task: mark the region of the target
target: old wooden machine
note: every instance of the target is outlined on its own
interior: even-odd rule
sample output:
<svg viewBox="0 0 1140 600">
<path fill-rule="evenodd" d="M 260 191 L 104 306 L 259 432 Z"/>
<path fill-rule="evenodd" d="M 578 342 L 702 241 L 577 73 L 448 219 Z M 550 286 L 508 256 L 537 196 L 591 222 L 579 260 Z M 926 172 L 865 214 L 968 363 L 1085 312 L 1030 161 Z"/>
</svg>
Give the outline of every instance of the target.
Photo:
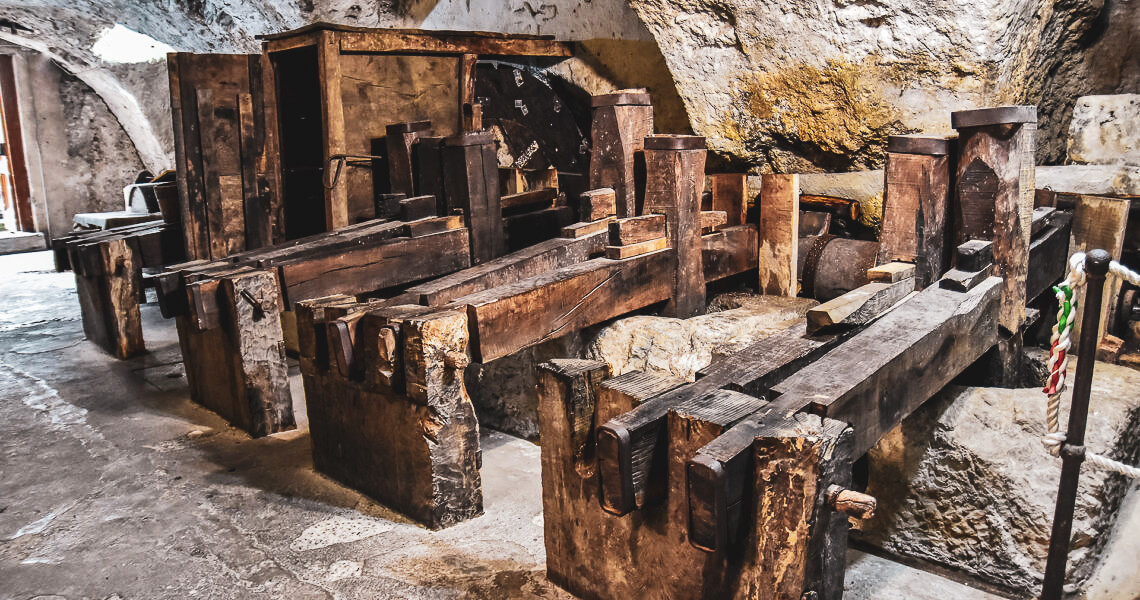
<svg viewBox="0 0 1140 600">
<path fill-rule="evenodd" d="M 1016 359 L 1009 355 L 1026 320 L 1026 300 L 1063 275 L 1068 220 L 1051 209 L 1033 211 L 1032 196 L 1021 193 L 1033 171 L 1030 137 L 1035 120 L 1031 106 L 955 113 L 959 133 L 957 184 L 950 166 L 954 151 L 948 140 L 925 137 L 893 137 L 888 148 L 884 226 L 877 264 L 866 272 L 867 283 L 811 310 L 803 322 L 707 366 L 692 383 L 638 371 L 611 376 L 605 363 L 572 358 L 545 363 L 539 387 L 545 534 L 549 578 L 582 598 L 654 597 L 802 599 L 834 599 L 842 597 L 848 518 L 867 516 L 875 500 L 858 492 L 852 478 L 852 461 L 953 378 L 996 347 L 992 367 L 1001 377 Z M 760 201 L 760 283 L 767 293 L 796 294 L 796 176 L 764 177 Z"/>
</svg>

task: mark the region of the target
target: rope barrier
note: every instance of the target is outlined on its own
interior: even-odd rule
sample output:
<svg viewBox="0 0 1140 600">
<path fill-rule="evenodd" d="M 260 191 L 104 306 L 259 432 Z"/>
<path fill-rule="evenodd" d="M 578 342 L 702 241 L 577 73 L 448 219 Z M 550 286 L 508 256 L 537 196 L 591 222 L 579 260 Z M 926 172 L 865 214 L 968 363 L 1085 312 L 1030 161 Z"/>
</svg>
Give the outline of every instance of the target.
<svg viewBox="0 0 1140 600">
<path fill-rule="evenodd" d="M 1085 284 L 1085 254 L 1079 251 L 1069 259 L 1069 273 L 1064 281 L 1053 288 L 1058 304 L 1057 322 L 1052 329 L 1050 354 L 1048 364 L 1049 374 L 1044 392 L 1048 397 L 1046 420 L 1048 432 L 1043 439 L 1043 443 L 1054 456 L 1059 456 L 1067 435 L 1059 429 L 1059 413 L 1061 398 L 1066 382 L 1066 372 L 1077 305 L 1076 291 Z M 1140 479 L 1140 468 L 1122 463 L 1092 452 L 1085 451 L 1085 460 L 1095 465 L 1131 478 Z M 1140 275 L 1115 261 L 1111 261 L 1109 269 L 1110 275 L 1118 277 L 1140 287 Z"/>
</svg>

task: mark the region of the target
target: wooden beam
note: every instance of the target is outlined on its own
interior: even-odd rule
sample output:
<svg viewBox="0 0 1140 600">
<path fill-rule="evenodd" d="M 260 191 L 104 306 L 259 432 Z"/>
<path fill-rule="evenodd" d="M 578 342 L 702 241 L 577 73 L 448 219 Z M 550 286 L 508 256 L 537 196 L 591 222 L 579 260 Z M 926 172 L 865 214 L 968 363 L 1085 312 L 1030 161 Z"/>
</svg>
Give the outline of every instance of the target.
<svg viewBox="0 0 1140 600">
<path fill-rule="evenodd" d="M 1073 218 L 1069 248 L 1069 253 L 1086 252 L 1096 249 L 1102 249 L 1108 252 L 1114 260 L 1120 260 L 1123 249 L 1125 236 L 1127 229 L 1130 201 L 1126 199 L 1083 195 L 1078 198 Z M 1100 325 L 1097 340 L 1102 340 L 1109 324 L 1113 319 L 1122 283 L 1120 278 L 1112 277 L 1107 280 L 1101 312 Z M 1078 319 L 1074 327 L 1073 352 L 1077 352 L 1082 320 Z M 1077 293 L 1078 306 L 1084 302 L 1084 288 Z"/>
<path fill-rule="evenodd" d="M 813 334 L 864 325 L 904 298 L 914 290 L 915 284 L 914 278 L 909 278 L 893 283 L 872 282 L 809 310 L 806 316 L 808 334 Z"/>
<path fill-rule="evenodd" d="M 430 120 L 387 125 L 385 138 L 387 151 L 387 160 L 389 171 L 390 193 L 401 193 L 409 197 L 415 196 L 418 191 L 415 186 L 415 174 L 413 168 L 417 142 L 420 137 L 432 136 L 432 125 Z"/>
<path fill-rule="evenodd" d="M 747 173 L 741 173 L 709 174 L 712 199 L 712 210 L 725 212 L 728 226 L 743 225 L 746 221 L 748 199 Z"/>
<path fill-rule="evenodd" d="M 579 216 L 582 221 L 597 221 L 616 214 L 616 192 L 610 188 L 600 188 L 583 192 L 580 196 L 580 203 Z"/>
<path fill-rule="evenodd" d="M 763 174 L 761 183 L 760 210 L 759 280 L 761 293 L 775 295 L 794 296 L 798 294 L 797 275 L 798 231 L 799 205 L 800 198 L 798 175 Z"/>
<path fill-rule="evenodd" d="M 616 246 L 631 245 L 666 236 L 666 216 L 662 214 L 651 214 L 642 216 L 618 219 L 609 223 L 609 245 Z"/>
<path fill-rule="evenodd" d="M 672 295 L 662 314 L 679 318 L 687 318 L 703 313 L 705 309 L 705 291 L 702 262 L 700 209 L 706 151 L 704 137 L 671 135 L 654 135 L 644 139 L 644 148 L 647 178 L 644 213 L 660 213 L 666 215 L 668 244 L 672 249 L 675 262 Z"/>
<path fill-rule="evenodd" d="M 914 263 L 916 270 L 916 288 L 921 289 L 937 280 L 950 266 L 949 246 L 946 242 L 950 191 L 950 143 L 946 138 L 923 136 L 889 136 L 887 157 L 884 175 L 885 180 L 879 262 L 896 260 Z"/>
<path fill-rule="evenodd" d="M 368 31 L 346 31 L 341 34 L 340 49 L 346 52 L 430 54 L 459 55 L 470 54 L 485 56 L 526 56 L 569 57 L 573 55 L 571 46 L 564 42 L 555 41 L 551 38 L 532 36 L 496 36 L 482 32 L 439 32 L 420 30 L 375 29 Z"/>
<path fill-rule="evenodd" d="M 591 149 L 589 183 L 591 189 L 612 188 L 616 195 L 616 215 L 622 218 L 636 216 L 638 212 L 638 197 L 636 169 L 637 154 L 643 150 L 645 137 L 653 134 L 653 111 L 649 95 L 640 90 L 627 90 L 618 93 L 595 96 L 590 100 L 593 110 L 591 130 Z"/>
<path fill-rule="evenodd" d="M 506 254 L 506 247 L 502 225 L 502 212 L 499 193 L 498 172 L 495 144 L 490 132 L 478 132 L 458 135 L 445 139 L 443 152 L 445 188 L 449 213 L 457 209 L 462 210 L 470 230 L 471 257 L 473 264 L 479 264 Z"/>
</svg>

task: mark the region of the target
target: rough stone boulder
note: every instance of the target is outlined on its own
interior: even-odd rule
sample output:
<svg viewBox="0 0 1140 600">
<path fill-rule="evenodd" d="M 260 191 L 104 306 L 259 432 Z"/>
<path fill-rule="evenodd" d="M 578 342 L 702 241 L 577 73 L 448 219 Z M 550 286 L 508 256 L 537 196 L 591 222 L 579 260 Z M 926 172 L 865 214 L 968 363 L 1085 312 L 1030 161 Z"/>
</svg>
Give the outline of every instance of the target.
<svg viewBox="0 0 1140 600">
<path fill-rule="evenodd" d="M 948 387 L 881 440 L 869 454 L 870 483 L 867 490 L 879 500 L 879 511 L 873 519 L 859 523 L 859 537 L 890 552 L 932 561 L 1031 596 L 1040 590 L 1060 473 L 1060 460 L 1050 455 L 1040 441 L 1045 431 L 1046 397 L 1037 389 L 1008 389 Z M 1094 381 L 1086 442 L 1091 449 L 1134 464 L 1140 450 L 1140 371 L 1098 362 Z M 1082 470 L 1069 561 L 1070 583 L 1088 578 L 1106 541 L 1127 486 L 1123 478 L 1086 465 Z M 1067 421 L 1067 411 L 1062 410 L 1062 428 Z M 1062 406 L 1068 407 L 1069 392 Z"/>
<path fill-rule="evenodd" d="M 608 363 L 613 376 L 636 370 L 666 374 L 693 381 L 698 370 L 708 365 L 716 355 L 728 354 L 741 349 L 756 340 L 786 328 L 804 317 L 808 309 L 819 303 L 810 299 L 744 294 L 731 294 L 714 300 L 710 307 L 719 311 L 687 319 L 680 319 L 652 316 L 637 316 L 616 321 L 600 331 L 586 349 L 586 357 Z"/>
<path fill-rule="evenodd" d="M 1124 164 L 1140 166 L 1140 94 L 1086 96 L 1079 98 L 1074 108 L 1072 120 L 1070 124 L 1067 151 L 1069 162 L 1083 164 Z"/>
</svg>

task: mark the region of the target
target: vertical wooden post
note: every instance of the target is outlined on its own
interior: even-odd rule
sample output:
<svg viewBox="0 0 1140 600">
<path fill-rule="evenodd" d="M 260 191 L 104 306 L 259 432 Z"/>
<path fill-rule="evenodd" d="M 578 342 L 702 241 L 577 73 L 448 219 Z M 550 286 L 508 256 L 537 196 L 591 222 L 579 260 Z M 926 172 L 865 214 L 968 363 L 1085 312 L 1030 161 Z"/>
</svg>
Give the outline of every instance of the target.
<svg viewBox="0 0 1140 600">
<path fill-rule="evenodd" d="M 434 195 L 437 203 L 437 214 L 441 216 L 448 216 L 447 200 L 445 192 L 442 158 L 443 137 L 431 136 L 418 137 L 416 147 L 416 158 L 418 169 L 416 173 L 416 188 L 421 195 Z"/>
<path fill-rule="evenodd" d="M 897 260 L 915 264 L 915 288 L 921 289 L 935 282 L 950 266 L 949 246 L 946 241 L 950 186 L 950 142 L 947 138 L 924 136 L 889 136 L 887 146 L 882 225 L 878 260 L 880 264 Z"/>
<path fill-rule="evenodd" d="M 386 139 L 387 155 L 390 178 L 390 193 L 401 193 L 408 197 L 416 196 L 414 164 L 415 148 L 420 137 L 431 135 L 431 121 L 418 121 L 406 123 L 391 124 L 386 127 Z"/>
<path fill-rule="evenodd" d="M 324 135 L 324 168 L 328 169 L 330 156 L 346 153 L 346 146 L 343 101 L 341 93 L 340 35 L 337 31 L 321 30 L 318 51 L 319 76 L 321 84 L 321 104 Z M 342 181 L 331 189 L 325 189 L 325 202 L 326 232 L 349 225 L 347 177 L 342 177 Z"/>
<path fill-rule="evenodd" d="M 649 94 L 639 90 L 626 90 L 610 94 L 595 96 L 591 99 L 593 114 L 591 133 L 592 142 L 589 181 L 590 189 L 607 187 L 615 190 L 617 197 L 617 218 L 637 216 L 637 193 L 636 154 L 642 150 L 645 138 L 653 134 L 653 111 Z"/>
<path fill-rule="evenodd" d="M 1069 253 L 1084 252 L 1101 249 L 1109 253 L 1111 259 L 1120 260 L 1123 248 L 1131 202 L 1127 199 L 1081 195 L 1077 200 L 1072 225 L 1069 244 Z M 1122 283 L 1120 278 L 1113 277 L 1107 281 L 1103 295 L 1104 299 L 1100 313 L 1098 334 L 1096 338 L 1098 347 L 1110 323 L 1114 322 L 1115 312 Z M 1073 353 L 1080 349 L 1080 344 L 1083 319 L 1077 319 L 1071 340 Z M 1077 306 L 1084 305 L 1086 292 L 1083 288 L 1077 291 Z"/>
<path fill-rule="evenodd" d="M 697 136 L 659 135 L 646 137 L 644 141 L 647 181 L 644 214 L 659 213 L 666 215 L 667 238 L 674 252 L 676 267 L 673 294 L 663 313 L 667 316 L 686 318 L 704 313 L 705 308 L 705 286 L 703 270 L 700 213 L 706 155 L 705 138 Z M 621 217 L 620 199 L 617 195 L 618 211 Z"/>
<path fill-rule="evenodd" d="M 797 174 L 763 174 L 761 182 L 760 211 L 760 244 L 758 256 L 759 288 L 762 294 L 794 296 L 798 293 L 797 277 L 799 202 L 799 183 Z"/>
<path fill-rule="evenodd" d="M 1004 281 L 999 323 L 1010 333 L 1018 333 L 1025 316 L 1025 284 L 1028 262 L 1028 252 L 1034 196 L 1034 133 L 1036 129 L 1036 106 L 1011 106 L 952 113 L 952 125 L 959 131 L 958 158 L 954 212 L 954 247 L 974 238 L 993 242 L 994 264 Z"/>
<path fill-rule="evenodd" d="M 456 209 L 462 210 L 470 230 L 471 256 L 473 265 L 484 262 L 505 254 L 505 247 L 498 179 L 498 168 L 495 142 L 490 131 L 466 133 L 444 139 L 443 155 L 444 187 L 447 195 L 448 215 Z"/>
<path fill-rule="evenodd" d="M 726 227 L 745 224 L 748 203 L 747 192 L 747 173 L 710 174 L 712 203 L 711 210 L 726 212 L 727 218 Z"/>
<path fill-rule="evenodd" d="M 1014 385 L 1020 369 L 1022 344 L 1021 335 L 1025 317 L 1029 246 L 1035 192 L 1034 161 L 1036 118 L 1036 106 L 1009 106 L 952 113 L 952 125 L 959 133 L 955 202 L 953 208 L 955 247 L 971 239 L 993 241 L 995 275 L 1003 279 L 999 324 L 1005 332 L 998 344 L 999 385 Z"/>
</svg>

